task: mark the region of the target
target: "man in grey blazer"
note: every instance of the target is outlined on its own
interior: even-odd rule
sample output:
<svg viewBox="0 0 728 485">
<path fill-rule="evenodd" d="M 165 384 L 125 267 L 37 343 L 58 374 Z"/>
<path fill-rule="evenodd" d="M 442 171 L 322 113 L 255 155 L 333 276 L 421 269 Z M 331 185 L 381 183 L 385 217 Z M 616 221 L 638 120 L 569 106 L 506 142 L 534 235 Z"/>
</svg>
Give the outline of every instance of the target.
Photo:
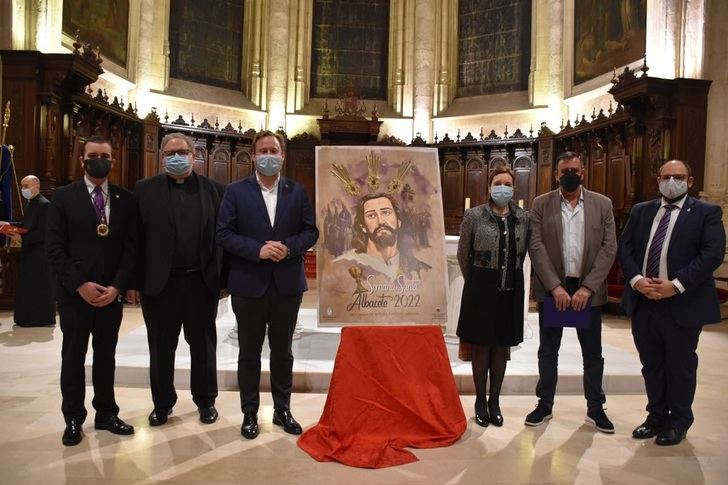
<svg viewBox="0 0 728 485">
<path fill-rule="evenodd" d="M 614 433 L 614 427 L 603 410 L 605 399 L 602 382 L 604 364 L 601 345 L 601 307 L 607 300 L 606 277 L 616 255 L 617 249 L 612 202 L 607 197 L 585 189 L 581 185 L 587 170 L 577 153 L 567 151 L 557 157 L 555 175 L 561 187 L 535 198 L 531 213 L 531 235 L 529 251 L 534 271 L 534 294 L 539 304 L 539 332 L 540 340 L 538 353 L 539 377 L 536 392 L 539 402 L 535 410 L 526 417 L 525 425 L 538 426 L 551 418 L 557 381 L 558 353 L 564 328 L 543 326 L 543 300 L 545 295 L 553 296 L 557 310 L 582 310 L 591 301 L 590 325 L 586 328 L 577 328 L 577 335 L 581 346 L 584 370 L 583 383 L 587 407 L 586 421 L 594 425 L 599 432 Z"/>
</svg>

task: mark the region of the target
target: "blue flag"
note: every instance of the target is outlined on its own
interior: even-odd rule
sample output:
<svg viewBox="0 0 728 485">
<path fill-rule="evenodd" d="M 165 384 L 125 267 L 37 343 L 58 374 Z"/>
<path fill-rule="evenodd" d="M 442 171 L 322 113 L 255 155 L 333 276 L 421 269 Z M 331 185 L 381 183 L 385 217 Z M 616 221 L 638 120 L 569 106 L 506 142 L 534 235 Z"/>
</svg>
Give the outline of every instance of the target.
<svg viewBox="0 0 728 485">
<path fill-rule="evenodd" d="M 13 166 L 11 162 L 11 158 L 10 151 L 6 145 L 1 145 L 2 158 L 0 166 L 0 220 L 12 221 L 12 192 L 13 170 Z M 5 237 L 0 235 L 0 245 L 4 245 L 5 241 Z"/>
</svg>

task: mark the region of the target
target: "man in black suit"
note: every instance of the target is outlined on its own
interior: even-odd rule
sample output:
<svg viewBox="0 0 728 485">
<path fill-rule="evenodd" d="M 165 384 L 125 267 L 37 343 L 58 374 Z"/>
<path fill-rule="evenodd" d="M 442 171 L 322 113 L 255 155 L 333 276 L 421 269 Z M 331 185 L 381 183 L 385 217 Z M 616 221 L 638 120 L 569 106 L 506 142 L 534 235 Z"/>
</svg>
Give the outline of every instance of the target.
<svg viewBox="0 0 728 485">
<path fill-rule="evenodd" d="M 18 284 L 14 305 L 14 320 L 16 325 L 22 327 L 30 327 L 51 326 L 55 325 L 55 300 L 53 292 L 54 284 L 45 248 L 46 223 L 50 202 L 40 192 L 40 181 L 35 175 L 28 175 L 21 180 L 21 194 L 28 202 L 23 215 L 22 221 L 13 224 L 26 230 L 26 234 L 17 233 L 9 236 L 22 244 L 20 254 Z M 8 223 L 0 221 L 0 227 Z"/>
<path fill-rule="evenodd" d="M 93 405 L 96 411 L 95 428 L 123 435 L 133 434 L 134 428 L 117 417 L 119 409 L 114 396 L 115 351 L 122 317 L 122 304 L 120 296 L 127 288 L 133 274 L 137 253 L 138 236 L 137 207 L 133 194 L 108 182 L 108 175 L 114 164 L 110 139 L 94 135 L 85 142 L 81 164 L 85 171 L 84 179 L 56 189 L 48 214 L 46 244 L 48 256 L 58 281 L 56 293 L 63 336 L 61 377 L 62 409 L 66 423 L 62 441 L 67 446 L 79 444 L 82 438 L 81 428 L 87 414 L 84 404 L 85 394 L 85 377 L 84 366 L 89 337 L 93 335 L 93 378 L 94 394 Z"/>
<path fill-rule="evenodd" d="M 661 198 L 634 205 L 619 241 L 619 255 L 626 283 L 621 306 L 632 319 L 632 333 L 641 361 L 647 396 L 647 419 L 631 433 L 637 439 L 654 438 L 657 445 L 676 445 L 683 440 L 694 419 L 691 407 L 695 392 L 698 361 L 696 350 L 703 325 L 720 322 L 720 314 L 713 273 L 724 260 L 726 240 L 721 207 L 692 198 L 687 191 L 693 184 L 690 166 L 683 161 L 673 160 L 662 165 L 657 178 Z"/>
<path fill-rule="evenodd" d="M 151 427 L 165 424 L 177 400 L 174 384 L 174 370 L 175 354 L 181 329 L 190 347 L 191 365 L 191 389 L 193 400 L 198 408 L 200 421 L 205 424 L 214 423 L 219 416 L 214 405 L 217 395 L 216 362 L 216 328 L 215 323 L 221 290 L 222 252 L 215 241 L 215 230 L 217 215 L 224 189 L 222 184 L 193 172 L 194 146 L 192 139 L 182 133 L 171 133 L 162 138 L 161 147 L 164 173 L 139 181 L 134 189 L 139 202 L 141 248 L 139 269 L 142 308 L 147 330 L 150 353 L 150 373 L 152 396 L 154 407 L 148 418 Z M 136 295 L 131 293 L 130 300 L 136 300 Z"/>
<path fill-rule="evenodd" d="M 315 244 L 318 234 L 313 211 L 304 186 L 281 175 L 285 152 L 285 140 L 279 134 L 262 130 L 254 138 L 253 145 L 256 174 L 229 185 L 224 195 L 217 224 L 217 237 L 230 260 L 230 273 L 228 285 L 238 325 L 239 354 L 238 361 L 238 378 L 243 418 L 241 433 L 247 439 L 254 439 L 259 433 L 257 417 L 260 402 L 259 389 L 261 362 L 261 351 L 267 328 L 270 350 L 270 364 L 271 386 L 274 404 L 273 424 L 282 426 L 286 433 L 301 434 L 302 428 L 292 415 L 290 409 L 293 358 L 291 344 L 303 292 L 307 290 L 303 261 L 306 251 Z"/>
</svg>

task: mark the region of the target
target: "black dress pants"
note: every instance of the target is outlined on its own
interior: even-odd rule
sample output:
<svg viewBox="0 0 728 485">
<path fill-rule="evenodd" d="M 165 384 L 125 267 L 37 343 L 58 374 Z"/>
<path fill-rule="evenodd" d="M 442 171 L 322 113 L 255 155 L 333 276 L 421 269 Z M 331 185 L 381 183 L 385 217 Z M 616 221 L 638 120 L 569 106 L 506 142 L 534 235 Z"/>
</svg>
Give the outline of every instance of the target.
<svg viewBox="0 0 728 485">
<path fill-rule="evenodd" d="M 83 423 L 87 415 L 85 404 L 85 360 L 89 339 L 92 335 L 93 360 L 92 371 L 92 379 L 94 390 L 93 406 L 96 411 L 96 420 L 104 420 L 119 413 L 119 408 L 115 400 L 114 391 L 115 352 L 122 315 L 122 304 L 116 300 L 103 308 L 95 308 L 79 298 L 71 303 L 59 304 L 60 324 L 63 335 L 61 373 L 60 379 L 62 399 L 62 411 L 66 422 L 73 419 Z"/>
<path fill-rule="evenodd" d="M 219 298 L 219 294 L 213 294 L 205 284 L 200 272 L 179 276 L 171 276 L 167 284 L 158 296 L 142 296 L 141 303 L 147 331 L 150 354 L 150 379 L 154 409 L 164 409 L 171 408 L 176 404 L 177 394 L 174 385 L 175 355 L 181 329 L 184 329 L 184 337 L 190 347 L 191 367 L 191 375 L 190 384 L 193 400 L 198 407 L 207 407 L 213 405 L 218 393 L 216 363 L 216 348 L 217 340 L 215 323 Z"/>
<path fill-rule="evenodd" d="M 577 335 L 581 348 L 583 364 L 583 387 L 588 409 L 601 408 L 606 400 L 602 387 L 604 360 L 602 356 L 601 333 L 602 322 L 601 313 L 601 306 L 591 306 L 590 327 L 576 329 Z M 553 407 L 558 375 L 558 355 L 562 338 L 563 328 L 559 327 L 544 327 L 543 322 L 543 306 L 539 303 L 539 331 L 540 339 L 538 353 L 539 378 L 536 389 L 539 404 L 549 409 Z M 567 278 L 566 290 L 572 296 L 579 288 L 579 280 L 575 278 Z"/>
<path fill-rule="evenodd" d="M 696 351 L 702 326 L 679 326 L 664 302 L 641 299 L 632 318 L 632 333 L 640 358 L 648 402 L 647 406 L 648 420 L 652 423 L 674 427 L 686 432 L 695 420 L 691 408 L 695 393 L 698 358 Z"/>
<path fill-rule="evenodd" d="M 258 412 L 260 402 L 259 389 L 261 366 L 261 353 L 267 326 L 270 351 L 270 370 L 271 388 L 275 409 L 280 411 L 289 410 L 292 384 L 292 369 L 293 365 L 292 338 L 303 295 L 285 296 L 279 294 L 273 282 L 265 294 L 259 298 L 252 298 L 232 296 L 232 304 L 238 326 L 239 353 L 238 362 L 238 381 L 240 390 L 241 406 L 243 412 Z"/>
</svg>

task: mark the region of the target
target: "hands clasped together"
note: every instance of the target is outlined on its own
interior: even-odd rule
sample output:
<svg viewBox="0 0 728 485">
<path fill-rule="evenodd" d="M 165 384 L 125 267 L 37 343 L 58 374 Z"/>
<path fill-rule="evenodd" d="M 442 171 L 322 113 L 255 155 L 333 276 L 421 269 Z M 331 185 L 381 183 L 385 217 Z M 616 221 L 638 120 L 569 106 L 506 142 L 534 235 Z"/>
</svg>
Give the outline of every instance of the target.
<svg viewBox="0 0 728 485">
<path fill-rule="evenodd" d="M 264 245 L 260 249 L 259 257 L 261 260 L 268 259 L 273 261 L 278 262 L 286 258 L 289 254 L 289 249 L 286 245 L 279 241 L 266 241 Z"/>
<path fill-rule="evenodd" d="M 111 303 L 116 300 L 119 294 L 118 289 L 112 286 L 105 287 L 96 283 L 88 281 L 82 284 L 77 290 L 79 294 L 86 302 L 95 307 L 103 307 Z"/>
<path fill-rule="evenodd" d="M 556 307 L 559 311 L 564 311 L 570 308 L 576 311 L 580 311 L 585 308 L 592 294 L 591 290 L 583 286 L 578 289 L 573 295 L 569 295 L 563 286 L 560 285 L 551 291 L 555 301 Z"/>
<path fill-rule="evenodd" d="M 669 298 L 678 293 L 678 291 L 674 284 L 669 280 L 653 277 L 644 277 L 635 282 L 634 289 L 638 291 L 650 300 L 659 300 Z"/>
</svg>

